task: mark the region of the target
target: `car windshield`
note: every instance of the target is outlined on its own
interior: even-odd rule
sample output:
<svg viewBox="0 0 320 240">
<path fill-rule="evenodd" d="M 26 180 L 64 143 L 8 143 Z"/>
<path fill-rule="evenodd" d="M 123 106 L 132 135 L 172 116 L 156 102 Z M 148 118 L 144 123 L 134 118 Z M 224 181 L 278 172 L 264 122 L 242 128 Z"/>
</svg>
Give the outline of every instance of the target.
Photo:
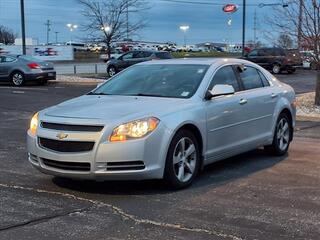
<svg viewBox="0 0 320 240">
<path fill-rule="evenodd" d="M 208 65 L 174 64 L 154 64 L 150 65 L 137 65 L 117 75 L 94 91 L 89 94 L 94 95 L 121 95 L 140 96 L 161 97 L 184 98 L 189 98 L 193 96 L 201 82 L 208 68 Z"/>
</svg>

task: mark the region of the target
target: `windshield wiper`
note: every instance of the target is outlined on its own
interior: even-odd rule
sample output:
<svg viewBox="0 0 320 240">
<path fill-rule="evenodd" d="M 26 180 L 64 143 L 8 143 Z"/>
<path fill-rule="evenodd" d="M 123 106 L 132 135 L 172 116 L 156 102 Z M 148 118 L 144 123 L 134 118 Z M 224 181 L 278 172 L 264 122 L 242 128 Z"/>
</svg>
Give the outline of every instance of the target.
<svg viewBox="0 0 320 240">
<path fill-rule="evenodd" d="M 140 96 L 155 97 L 165 97 L 163 95 L 151 94 L 150 94 L 139 93 L 132 96 Z"/>
<path fill-rule="evenodd" d="M 86 95 L 109 95 L 111 94 L 104 93 L 100 93 L 90 92 Z"/>
</svg>

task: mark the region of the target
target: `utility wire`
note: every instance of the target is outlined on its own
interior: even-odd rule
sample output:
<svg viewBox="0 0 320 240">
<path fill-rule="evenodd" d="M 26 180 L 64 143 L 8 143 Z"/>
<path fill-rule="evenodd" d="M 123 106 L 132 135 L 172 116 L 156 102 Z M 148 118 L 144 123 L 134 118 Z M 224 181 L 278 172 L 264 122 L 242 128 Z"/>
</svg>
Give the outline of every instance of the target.
<svg viewBox="0 0 320 240">
<path fill-rule="evenodd" d="M 176 3 L 187 4 L 202 5 L 206 5 L 221 6 L 225 6 L 226 4 L 227 3 L 209 2 L 203 1 L 197 2 L 186 0 L 157 0 L 163 2 Z M 247 2 L 246 6 L 254 6 L 256 7 L 260 5 L 262 3 L 252 4 L 248 4 Z M 281 4 L 278 2 L 274 2 L 272 3 L 267 3 L 270 4 Z M 241 4 L 235 4 L 241 6 L 243 5 Z"/>
</svg>

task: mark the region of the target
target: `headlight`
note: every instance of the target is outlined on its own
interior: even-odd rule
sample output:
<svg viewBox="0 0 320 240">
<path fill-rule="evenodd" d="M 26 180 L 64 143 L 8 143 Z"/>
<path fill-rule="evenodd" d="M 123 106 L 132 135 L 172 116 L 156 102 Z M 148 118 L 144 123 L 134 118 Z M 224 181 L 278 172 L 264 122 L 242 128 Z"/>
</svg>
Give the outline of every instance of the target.
<svg viewBox="0 0 320 240">
<path fill-rule="evenodd" d="M 35 136 L 36 136 L 36 134 L 38 126 L 38 113 L 35 113 L 30 122 L 30 127 L 29 129 L 32 135 Z"/>
<path fill-rule="evenodd" d="M 151 118 L 147 118 L 126 123 L 119 126 L 114 129 L 109 139 L 111 143 L 112 142 L 124 141 L 128 140 L 141 138 L 147 135 L 153 131 L 155 130 L 159 123 L 159 119 L 152 117 Z"/>
</svg>

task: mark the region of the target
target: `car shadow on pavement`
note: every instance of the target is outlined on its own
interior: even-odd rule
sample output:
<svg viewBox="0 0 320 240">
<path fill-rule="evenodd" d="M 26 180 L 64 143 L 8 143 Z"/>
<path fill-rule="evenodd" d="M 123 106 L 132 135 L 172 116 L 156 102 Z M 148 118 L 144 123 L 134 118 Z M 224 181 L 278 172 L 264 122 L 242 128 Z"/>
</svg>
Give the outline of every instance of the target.
<svg viewBox="0 0 320 240">
<path fill-rule="evenodd" d="M 284 160 L 289 156 L 276 157 L 267 155 L 263 149 L 258 149 L 253 151 L 220 161 L 206 166 L 202 172 L 198 176 L 190 187 L 181 191 L 197 190 L 195 189 L 206 187 L 217 187 L 242 178 L 246 177 L 250 175 L 270 168 Z M 52 181 L 55 184 L 60 187 L 76 191 L 94 194 L 119 195 L 145 195 L 164 194 L 172 192 L 161 180 L 126 181 L 103 181 L 103 182 L 84 180 L 74 180 L 58 177 L 54 177 Z"/>
</svg>

